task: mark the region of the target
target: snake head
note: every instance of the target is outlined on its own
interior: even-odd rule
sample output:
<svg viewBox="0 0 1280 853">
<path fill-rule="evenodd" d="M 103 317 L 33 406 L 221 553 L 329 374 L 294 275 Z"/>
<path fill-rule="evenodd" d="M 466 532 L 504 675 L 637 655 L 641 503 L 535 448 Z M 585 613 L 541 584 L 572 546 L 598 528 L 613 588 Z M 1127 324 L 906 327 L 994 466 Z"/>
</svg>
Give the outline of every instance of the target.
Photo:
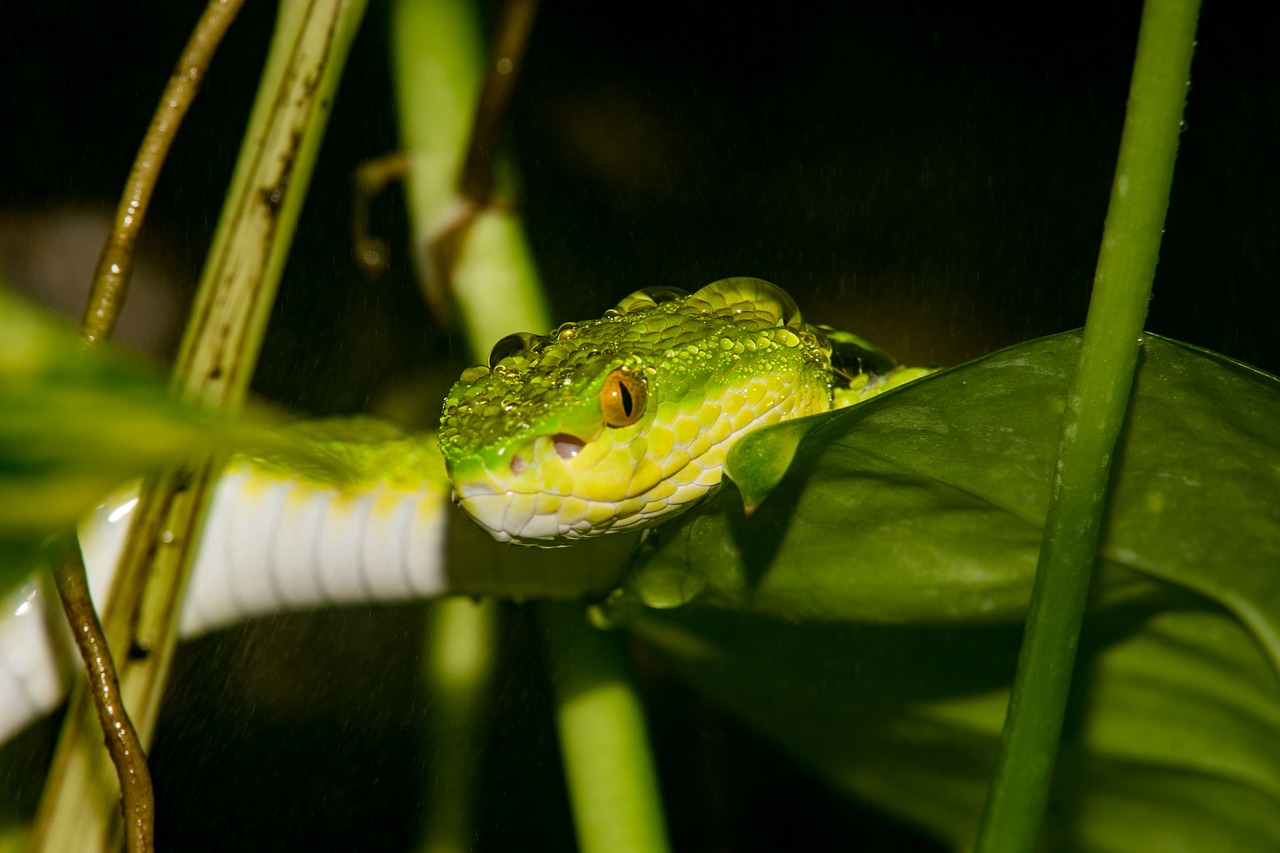
<svg viewBox="0 0 1280 853">
<path fill-rule="evenodd" d="M 505 337 L 494 348 L 487 366 L 469 367 L 445 399 L 439 440 L 459 507 L 497 540 L 549 547 L 674 516 L 718 487 L 727 451 L 737 439 L 760 426 L 830 408 L 829 351 L 803 322 L 789 295 L 765 281 L 737 278 L 713 283 L 692 294 L 667 287 L 634 292 L 600 319 L 566 324 L 546 337 L 524 333 Z"/>
</svg>

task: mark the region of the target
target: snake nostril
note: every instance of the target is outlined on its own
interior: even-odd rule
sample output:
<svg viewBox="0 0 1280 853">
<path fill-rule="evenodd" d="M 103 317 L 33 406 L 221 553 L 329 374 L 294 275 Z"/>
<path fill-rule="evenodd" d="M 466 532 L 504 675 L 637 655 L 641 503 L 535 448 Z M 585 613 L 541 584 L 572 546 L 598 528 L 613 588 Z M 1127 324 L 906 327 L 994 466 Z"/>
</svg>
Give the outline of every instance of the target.
<svg viewBox="0 0 1280 853">
<path fill-rule="evenodd" d="M 514 455 L 511 459 L 509 465 L 511 472 L 516 475 L 520 474 L 527 466 L 527 462 L 522 456 Z"/>
<path fill-rule="evenodd" d="M 552 440 L 557 454 L 563 459 L 570 459 L 576 457 L 585 445 L 584 441 L 574 436 L 562 433 L 552 435 Z"/>
</svg>

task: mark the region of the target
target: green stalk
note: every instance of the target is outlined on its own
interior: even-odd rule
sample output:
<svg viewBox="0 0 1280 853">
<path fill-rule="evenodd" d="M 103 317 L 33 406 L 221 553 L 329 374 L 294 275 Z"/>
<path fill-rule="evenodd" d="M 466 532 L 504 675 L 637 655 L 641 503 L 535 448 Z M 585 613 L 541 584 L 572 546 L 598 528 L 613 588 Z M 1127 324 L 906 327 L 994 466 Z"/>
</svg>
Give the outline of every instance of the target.
<svg viewBox="0 0 1280 853">
<path fill-rule="evenodd" d="M 495 599 L 450 598 L 437 603 L 427 611 L 427 634 L 424 659 L 424 676 L 431 700 L 430 772 L 421 837 L 417 848 L 424 853 L 464 853 L 474 848 L 476 831 L 474 806 L 489 698 L 489 687 L 493 673 L 499 612 Z"/>
<path fill-rule="evenodd" d="M 1144 7 L 1125 123 L 1079 362 L 1068 397 L 1060 440 L 1058 460 L 1028 620 L 994 776 L 976 842 L 977 851 L 1026 851 L 1034 848 L 1049 794 L 1092 568 L 1095 563 L 1113 452 L 1125 418 L 1163 230 L 1188 83 L 1199 0 L 1148 0 Z"/>
<path fill-rule="evenodd" d="M 548 645 L 557 699 L 557 725 L 580 851 L 586 853 L 668 851 L 660 793 L 647 736 L 643 710 L 633 683 L 623 635 L 603 632 L 589 625 L 579 605 L 543 602 L 540 615 Z"/>
<path fill-rule="evenodd" d="M 479 207 L 458 188 L 485 70 L 485 56 L 475 4 L 467 0 L 396 0 L 392 9 L 394 69 L 401 139 L 410 163 L 405 188 L 410 217 L 415 266 L 430 305 L 447 316 L 455 304 L 476 358 L 484 361 L 492 344 L 510 332 L 525 330 L 543 334 L 552 327 L 533 259 L 520 221 L 511 208 L 510 168 L 497 163 L 497 204 Z"/>
<path fill-rule="evenodd" d="M 410 165 L 406 184 L 416 264 L 429 302 L 439 310 L 455 306 L 477 362 L 486 360 L 489 346 L 505 335 L 522 329 L 544 334 L 552 325 L 522 225 L 513 211 L 511 171 L 502 161 L 496 165 L 496 204 L 484 205 L 465 197 L 458 185 L 486 63 L 474 4 L 460 0 L 395 0 L 392 11 L 394 69 L 402 139 Z M 580 848 L 585 851 L 666 851 L 664 820 L 639 700 L 617 637 L 587 627 L 579 605 L 547 605 L 544 615 L 558 690 L 562 756 L 567 773 Z M 459 812 L 474 809 L 467 795 L 448 788 L 451 778 L 440 775 L 426 795 L 425 811 L 433 815 L 447 808 Z M 438 634 L 435 643 L 474 646 L 494 643 L 492 620 Z M 466 819 L 452 827 L 428 828 L 435 850 L 465 842 Z M 445 728 L 463 724 L 451 714 L 436 723 L 433 739 L 439 744 L 450 736 Z M 453 750 L 441 765 L 475 767 L 475 758 Z M 473 700 L 467 704 L 478 712 L 482 704 Z M 461 707 L 462 698 L 456 694 L 450 701 Z M 476 740 L 468 740 L 464 749 L 475 749 Z"/>
<path fill-rule="evenodd" d="M 438 236 L 465 207 L 456 187 L 483 74 L 483 46 L 475 4 L 453 0 L 396 0 L 391 9 L 392 71 L 397 100 L 400 138 L 410 167 L 405 180 L 415 267 L 429 305 L 439 313 L 448 303 L 447 285 L 433 265 L 433 248 Z M 493 600 L 472 611 L 469 599 L 439 602 L 427 607 L 423 691 L 435 710 L 422 724 L 433 767 L 421 793 L 424 818 L 417 848 L 425 853 L 448 853 L 474 847 L 478 771 L 487 719 L 488 688 L 496 654 L 498 624 Z M 530 263 L 517 272 L 498 261 L 493 270 L 493 281 L 510 281 L 515 274 L 522 280 L 515 286 L 540 293 Z M 467 324 L 474 359 L 484 361 L 483 345 L 493 342 L 492 331 Z M 463 243 L 460 255 L 477 255 L 476 245 Z M 493 263 L 486 253 L 476 263 Z"/>
</svg>

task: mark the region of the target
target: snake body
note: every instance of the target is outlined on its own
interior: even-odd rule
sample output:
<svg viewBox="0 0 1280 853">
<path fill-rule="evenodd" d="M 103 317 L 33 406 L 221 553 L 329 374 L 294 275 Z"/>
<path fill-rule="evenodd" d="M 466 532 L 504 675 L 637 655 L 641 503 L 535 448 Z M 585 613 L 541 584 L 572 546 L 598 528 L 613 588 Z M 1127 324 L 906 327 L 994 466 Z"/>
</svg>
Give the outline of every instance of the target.
<svg viewBox="0 0 1280 853">
<path fill-rule="evenodd" d="M 186 637 L 267 612 L 342 603 L 399 600 L 459 593 L 548 594 L 553 577 L 520 586 L 509 576 L 476 576 L 473 564 L 491 565 L 495 560 L 452 561 L 445 559 L 448 495 L 484 530 L 499 541 L 549 546 L 654 524 L 687 509 L 720 485 L 725 458 L 736 440 L 762 426 L 848 404 L 917 376 L 859 338 L 806 324 L 786 292 L 756 279 L 726 279 L 691 294 L 667 288 L 636 292 L 598 320 L 566 324 L 548 336 L 512 335 L 496 344 L 488 366 L 467 369 L 444 401 L 437 454 L 431 434 L 342 442 L 321 438 L 354 474 L 338 482 L 249 459 L 233 461 L 216 487 L 180 624 Z M 0 626 L 0 742 L 61 701 L 67 679 L 66 626 L 42 601 L 39 584 L 32 582 L 10 599 Z M 103 603 L 109 591 L 132 504 L 117 501 L 102 508 L 81 533 L 94 598 Z M 853 343 L 858 354 L 850 369 L 832 363 L 842 341 Z M 529 552 L 518 552 L 520 574 L 536 573 Z"/>
</svg>

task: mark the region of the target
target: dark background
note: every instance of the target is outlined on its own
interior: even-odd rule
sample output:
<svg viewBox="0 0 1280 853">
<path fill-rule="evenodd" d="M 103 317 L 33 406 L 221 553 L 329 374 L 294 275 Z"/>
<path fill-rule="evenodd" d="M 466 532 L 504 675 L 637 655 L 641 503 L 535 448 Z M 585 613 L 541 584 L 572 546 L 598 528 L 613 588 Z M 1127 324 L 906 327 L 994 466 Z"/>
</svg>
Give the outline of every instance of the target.
<svg viewBox="0 0 1280 853">
<path fill-rule="evenodd" d="M 810 319 L 860 332 L 909 361 L 948 364 L 1021 340 L 1082 325 L 1115 160 L 1140 4 L 1102 0 L 1065 4 L 902 2 L 889 4 L 579 3 L 545 2 L 513 105 L 511 149 L 523 170 L 522 210 L 559 319 L 595 316 L 632 290 L 660 283 L 693 289 L 725 275 L 756 275 L 788 288 Z M 182 656 L 155 754 L 163 844 L 174 849 L 403 849 L 413 835 L 414 803 L 431 757 L 416 747 L 431 701 L 415 690 L 419 611 L 406 607 L 276 618 L 191 644 Z M 1280 371 L 1276 152 L 1280 141 L 1280 5 L 1220 0 L 1204 7 L 1185 128 L 1148 329 Z M 397 147 L 388 76 L 386 7 L 374 2 L 350 60 L 264 350 L 256 386 L 261 395 L 313 413 L 361 411 L 403 387 L 440 387 L 466 360 L 466 344 L 432 323 L 410 278 L 401 198 L 394 190 L 376 204 L 374 228 L 392 241 L 391 270 L 370 283 L 349 259 L 350 176 L 357 163 Z M 5 119 L 0 137 L 0 247 L 9 277 L 51 299 L 48 281 L 16 272 L 12 258 L 50 240 L 62 258 L 67 218 L 94 216 L 113 205 L 155 101 L 202 5 L 192 2 L 109 4 L 0 2 L 0 87 Z M 680 850 L 907 849 L 920 838 L 836 798 L 644 660 L 674 836 Z M 135 302 L 153 301 L 153 348 L 171 347 L 219 209 L 269 37 L 275 5 L 251 1 L 222 48 L 160 183 L 144 248 L 157 271 Z M 536 638 L 525 613 L 512 607 L 486 770 L 482 849 L 563 849 L 572 845 Z M 34 798 L 30 758 L 10 748 L 0 769 L 0 786 Z M 83 288 L 99 244 L 75 230 L 74 251 L 83 255 Z M 428 418 L 439 398 L 425 393 L 420 408 Z"/>
</svg>

